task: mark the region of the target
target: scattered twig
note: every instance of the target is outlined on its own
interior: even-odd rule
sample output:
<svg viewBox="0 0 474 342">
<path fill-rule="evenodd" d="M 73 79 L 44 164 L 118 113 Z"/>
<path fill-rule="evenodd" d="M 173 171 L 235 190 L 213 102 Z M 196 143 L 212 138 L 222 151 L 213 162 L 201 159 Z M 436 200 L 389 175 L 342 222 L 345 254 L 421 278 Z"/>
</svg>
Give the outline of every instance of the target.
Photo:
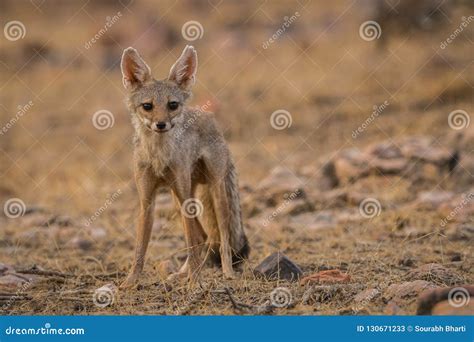
<svg viewBox="0 0 474 342">
<path fill-rule="evenodd" d="M 275 306 L 271 304 L 267 305 L 250 305 L 245 303 L 239 302 L 236 301 L 233 296 L 229 288 L 225 287 L 223 291 L 215 291 L 218 293 L 226 293 L 234 309 L 241 312 L 245 312 L 253 314 L 267 314 L 272 313 L 275 308 Z"/>
<path fill-rule="evenodd" d="M 61 277 L 65 278 L 70 277 L 74 277 L 75 275 L 70 273 L 66 273 L 55 271 L 41 270 L 35 267 L 31 267 L 33 268 L 25 269 L 21 269 L 14 271 L 17 273 L 26 274 L 30 274 L 44 276 L 48 276 L 46 277 L 53 276 Z"/>
</svg>

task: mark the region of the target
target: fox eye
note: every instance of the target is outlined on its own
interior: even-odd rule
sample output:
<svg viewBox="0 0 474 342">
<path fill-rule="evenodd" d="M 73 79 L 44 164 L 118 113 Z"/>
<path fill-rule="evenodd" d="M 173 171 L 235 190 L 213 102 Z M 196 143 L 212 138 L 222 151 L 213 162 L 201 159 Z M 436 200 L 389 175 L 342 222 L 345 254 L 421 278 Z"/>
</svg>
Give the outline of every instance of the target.
<svg viewBox="0 0 474 342">
<path fill-rule="evenodd" d="M 142 106 L 145 111 L 149 111 L 153 109 L 153 104 L 151 103 L 143 103 Z"/>
<path fill-rule="evenodd" d="M 179 107 L 179 103 L 175 101 L 169 101 L 167 105 L 169 109 L 173 111 L 174 110 L 175 110 Z"/>
</svg>

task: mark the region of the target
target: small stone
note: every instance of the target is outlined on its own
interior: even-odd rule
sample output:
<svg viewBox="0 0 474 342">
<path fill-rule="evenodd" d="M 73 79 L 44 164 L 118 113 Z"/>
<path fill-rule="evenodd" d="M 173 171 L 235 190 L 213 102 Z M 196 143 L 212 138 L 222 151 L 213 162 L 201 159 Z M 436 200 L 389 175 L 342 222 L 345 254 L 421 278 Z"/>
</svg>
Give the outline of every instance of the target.
<svg viewBox="0 0 474 342">
<path fill-rule="evenodd" d="M 447 300 L 438 303 L 434 306 L 431 313 L 432 315 L 453 316 L 453 315 L 472 316 L 474 315 L 474 301 L 468 301 L 465 305 L 459 306 L 454 306 Z"/>
<path fill-rule="evenodd" d="M 407 280 L 422 280 L 449 285 L 453 285 L 457 283 L 463 282 L 464 279 L 461 276 L 447 268 L 439 264 L 435 263 L 431 263 L 422 265 L 417 268 L 410 271 L 407 275 Z"/>
<path fill-rule="evenodd" d="M 370 166 L 377 172 L 383 174 L 399 174 L 403 172 L 407 166 L 408 162 L 407 160 L 402 158 L 396 159 L 382 159 L 376 158 L 370 161 Z"/>
<path fill-rule="evenodd" d="M 25 284 L 31 283 L 36 280 L 36 276 L 30 275 L 23 275 L 12 273 L 11 273 L 0 277 L 0 289 L 4 289 L 8 290 L 15 289 Z"/>
<path fill-rule="evenodd" d="M 447 191 L 429 191 L 427 192 L 422 192 L 418 195 L 418 199 L 417 201 L 419 204 L 426 205 L 433 208 L 436 208 L 443 203 L 447 202 L 453 198 L 454 194 L 454 193 Z"/>
<path fill-rule="evenodd" d="M 389 301 L 383 311 L 385 315 L 403 315 L 406 313 L 393 301 Z"/>
<path fill-rule="evenodd" d="M 1 263 L 0 264 L 0 276 L 1 276 L 9 272 L 14 272 L 14 270 L 13 266 Z"/>
<path fill-rule="evenodd" d="M 474 296 L 474 286 L 470 285 L 462 285 L 464 286 L 443 287 L 439 287 L 432 289 L 427 290 L 420 294 L 418 301 L 417 315 L 430 315 L 434 309 L 437 303 L 448 300 L 452 302 L 452 307 L 460 307 L 465 305 L 470 302 L 470 298 Z"/>
<path fill-rule="evenodd" d="M 305 196 L 303 188 L 305 185 L 304 179 L 297 176 L 295 173 L 284 167 L 276 167 L 271 171 L 269 175 L 259 183 L 257 187 L 257 191 L 266 192 L 270 196 L 277 199 L 283 198 L 285 194 L 290 196 L 294 193 L 295 198 L 301 198 Z"/>
<path fill-rule="evenodd" d="M 161 261 L 157 266 L 158 273 L 159 273 L 162 278 L 166 278 L 171 274 L 176 272 L 177 270 L 175 264 L 170 260 L 163 260 L 165 261 Z"/>
<path fill-rule="evenodd" d="M 434 288 L 435 286 L 434 284 L 424 280 L 415 280 L 415 281 L 399 283 L 390 285 L 384 292 L 383 296 L 386 300 L 390 300 L 394 301 L 397 305 L 402 303 L 406 300 L 416 297 L 425 290 L 430 288 Z"/>
<path fill-rule="evenodd" d="M 276 252 L 265 258 L 254 270 L 254 273 L 258 275 L 263 276 L 267 279 L 271 280 L 276 279 L 285 279 L 290 281 L 294 281 L 298 279 L 303 273 L 301 269 L 296 264 L 283 254 L 279 252 Z"/>
<path fill-rule="evenodd" d="M 333 269 L 331 270 L 326 270 L 304 277 L 301 281 L 302 285 L 314 283 L 328 284 L 335 283 L 348 283 L 351 279 L 350 275 L 342 272 L 338 269 Z"/>
<path fill-rule="evenodd" d="M 358 304 L 367 303 L 371 301 L 380 294 L 380 291 L 378 289 L 372 288 L 371 289 L 367 289 L 357 294 L 354 298 L 354 302 L 356 302 Z"/>
<path fill-rule="evenodd" d="M 67 243 L 67 245 L 73 248 L 76 248 L 85 251 L 89 250 L 93 247 L 93 243 L 91 240 L 79 237 L 75 237 Z"/>
<path fill-rule="evenodd" d="M 474 225 L 462 224 L 458 225 L 451 229 L 448 233 L 448 237 L 449 239 L 454 241 L 461 240 L 474 240 Z"/>
</svg>

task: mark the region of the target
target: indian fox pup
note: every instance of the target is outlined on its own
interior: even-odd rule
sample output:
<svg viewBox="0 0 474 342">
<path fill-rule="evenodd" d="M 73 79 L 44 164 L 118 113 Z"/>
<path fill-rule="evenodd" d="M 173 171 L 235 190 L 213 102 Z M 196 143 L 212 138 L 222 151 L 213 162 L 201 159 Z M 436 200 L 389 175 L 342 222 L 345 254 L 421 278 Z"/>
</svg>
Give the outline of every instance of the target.
<svg viewBox="0 0 474 342">
<path fill-rule="evenodd" d="M 134 170 L 140 205 L 136 236 L 136 249 L 132 267 L 128 276 L 120 287 L 129 287 L 136 284 L 144 265 L 145 256 L 152 228 L 156 189 L 165 186 L 170 188 L 176 202 L 180 205 L 187 252 L 187 259 L 179 271 L 169 277 L 186 277 L 191 281 L 195 280 L 207 258 L 221 264 L 223 273 L 226 278 L 234 278 L 233 264 L 247 258 L 249 251 L 248 242 L 242 224 L 237 175 L 229 150 L 212 114 L 187 106 L 195 80 L 198 62 L 196 50 L 191 46 L 186 46 L 181 55 L 171 68 L 168 77 L 159 81 L 152 77 L 150 68 L 140 56 L 136 50 L 130 47 L 124 50 L 121 63 L 124 86 L 127 92 L 126 103 L 132 117 L 132 122 L 135 129 Z"/>
</svg>

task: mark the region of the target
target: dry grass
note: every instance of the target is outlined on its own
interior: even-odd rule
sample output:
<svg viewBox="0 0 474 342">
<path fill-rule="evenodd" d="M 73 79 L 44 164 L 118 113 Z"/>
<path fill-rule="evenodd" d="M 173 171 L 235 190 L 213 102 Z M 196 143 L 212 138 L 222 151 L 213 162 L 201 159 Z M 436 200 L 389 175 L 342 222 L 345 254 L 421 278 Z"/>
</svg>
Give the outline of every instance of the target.
<svg viewBox="0 0 474 342">
<path fill-rule="evenodd" d="M 0 122 L 2 126 L 16 115 L 17 107 L 32 101 L 34 106 L 0 139 L 0 203 L 18 196 L 29 206 L 39 206 L 72 219 L 69 227 L 36 227 L 31 216 L 16 220 L 0 217 L 0 261 L 20 267 L 35 265 L 75 276 L 46 279 L 28 290 L 29 300 L 16 300 L 9 312 L 15 314 L 111 314 L 235 314 L 223 288 L 228 287 L 239 301 L 256 305 L 264 303 L 275 286 L 289 287 L 296 305 L 275 312 L 285 314 L 336 314 L 350 306 L 354 294 L 367 287 L 381 288 L 403 279 L 408 269 L 398 262 L 409 256 L 419 265 L 429 262 L 449 264 L 451 256 L 461 252 L 464 262 L 451 266 L 468 281 L 472 281 L 472 246 L 465 241 L 449 241 L 437 227 L 440 219 L 437 213 L 395 206 L 374 220 L 343 224 L 331 229 L 316 231 L 298 231 L 282 225 L 272 230 L 249 227 L 252 255 L 239 280 L 223 281 L 219 271 L 205 270 L 201 286 L 190 290 L 185 284 L 167 284 L 158 278 L 156 266 L 160 260 L 171 259 L 181 263 L 185 254 L 181 228 L 172 214 L 157 212 L 162 224 L 155 228 L 141 289 L 118 294 L 114 306 L 100 309 L 91 300 L 93 290 L 108 282 L 119 283 L 132 258 L 136 193 L 132 178 L 131 147 L 132 128 L 124 106 L 119 63 L 122 49 L 132 45 L 138 49 L 151 66 L 155 76 L 164 78 L 186 42 L 181 35 L 181 26 L 189 20 L 198 20 L 204 27 L 204 37 L 194 42 L 200 62 L 193 103 L 202 105 L 209 99 L 229 142 L 240 174 L 241 184 L 254 186 L 279 164 L 295 171 L 308 166 L 316 171 L 323 160 L 341 148 L 365 146 L 378 140 L 411 135 L 429 135 L 443 144 L 453 132 L 447 124 L 447 114 L 457 108 L 473 113 L 472 26 L 468 28 L 444 51 L 438 47 L 459 24 L 467 9 L 457 8 L 450 15 L 451 24 L 427 35 L 392 36 L 384 50 L 359 38 L 359 25 L 370 18 L 370 2 L 320 1 L 295 3 L 250 1 L 211 3 L 139 0 L 125 7 L 111 3 L 46 1 L 37 10 L 32 3 L 1 2 L 1 23 L 20 19 L 28 29 L 25 38 L 14 42 L 0 39 Z M 252 275 L 251 269 L 269 253 L 280 249 L 302 266 L 305 273 L 333 267 L 345 269 L 352 275 L 352 281 L 327 300 L 302 299 L 307 288 L 294 283 L 261 281 Z M 414 199 L 411 184 L 391 178 L 382 186 L 370 177 L 355 190 L 387 197 L 391 203 L 402 204 Z M 83 223 L 119 188 L 122 193 L 93 225 L 104 229 L 106 238 L 91 237 Z M 401 216 L 428 233 L 424 238 L 399 237 L 393 232 Z M 374 105 L 389 101 L 389 108 L 355 140 L 350 135 L 371 113 Z M 289 110 L 294 121 L 290 129 L 278 131 L 270 127 L 270 114 L 277 109 Z M 101 131 L 92 127 L 92 115 L 102 108 L 114 113 L 114 127 Z M 266 50 L 261 45 L 297 10 L 301 15 L 288 31 Z M 120 11 L 124 16 L 88 50 L 83 46 L 105 25 L 105 18 Z M 472 182 L 460 184 L 449 178 L 424 187 L 465 191 Z M 87 251 L 70 246 L 76 235 L 94 240 Z M 380 297 L 368 306 L 369 313 L 381 313 L 385 304 Z M 406 312 L 414 313 L 413 302 Z M 472 145 L 465 152 L 472 156 Z"/>
</svg>

